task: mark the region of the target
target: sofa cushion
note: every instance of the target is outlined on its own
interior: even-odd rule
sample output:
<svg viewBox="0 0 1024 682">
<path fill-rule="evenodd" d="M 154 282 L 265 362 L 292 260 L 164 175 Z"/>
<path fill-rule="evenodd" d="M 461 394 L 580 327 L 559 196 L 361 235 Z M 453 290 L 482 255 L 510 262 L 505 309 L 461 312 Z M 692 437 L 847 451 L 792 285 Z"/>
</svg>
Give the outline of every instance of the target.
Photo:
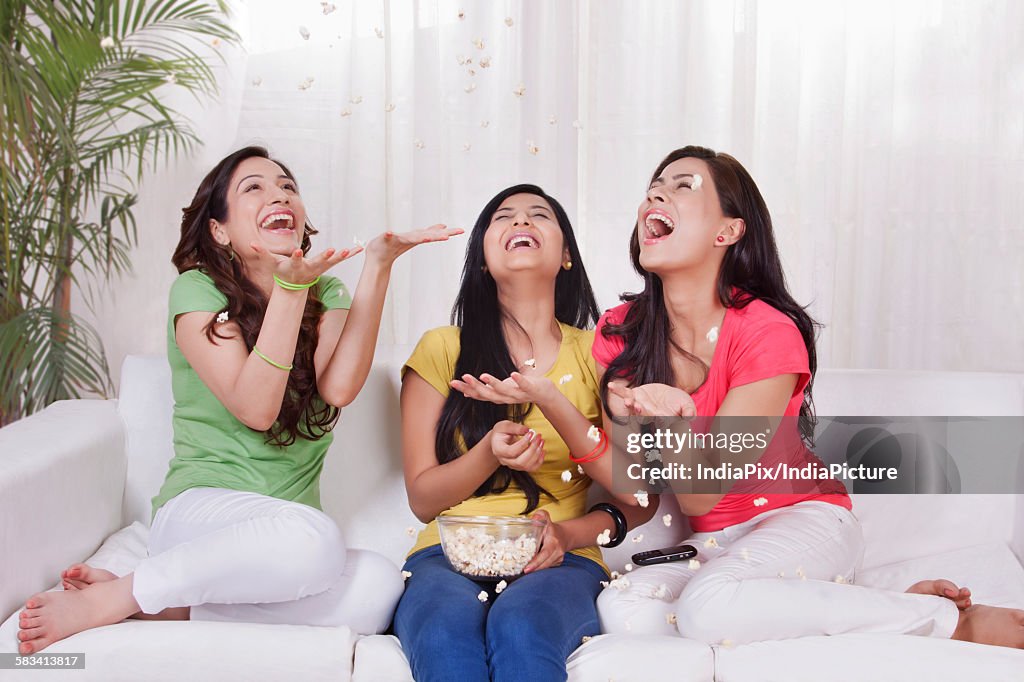
<svg viewBox="0 0 1024 682">
<path fill-rule="evenodd" d="M 732 648 L 716 647 L 716 681 L 721 682 L 853 682 L 905 682 L 909 680 L 928 680 L 932 682 L 962 682 L 966 680 L 984 680 L 988 682 L 1018 682 L 1024 669 L 1024 651 L 1000 647 L 992 647 L 942 639 L 908 635 L 852 634 L 832 637 L 821 636 L 752 644 Z"/>
<path fill-rule="evenodd" d="M 83 632 L 56 643 L 47 649 L 47 653 L 87 652 L 85 670 L 75 674 L 75 679 L 100 682 L 119 681 L 237 680 L 241 682 L 260 680 L 274 681 L 287 679 L 347 682 L 351 676 L 355 634 L 348 628 L 201 621 L 181 622 L 128 621 Z M 130 573 L 146 554 L 147 526 L 138 522 L 111 536 L 86 563 L 122 575 Z M 17 652 L 18 611 L 0 626 L 0 652 Z M 67 675 L 62 671 L 33 671 L 33 679 L 47 679 L 47 675 Z M 0 671 L 0 681 L 14 679 L 15 671 Z"/>
<path fill-rule="evenodd" d="M 712 649 L 706 645 L 682 638 L 620 635 L 601 635 L 586 642 L 571 655 L 567 662 L 569 682 L 591 682 L 597 680 L 614 680 L 618 682 L 633 680 L 648 682 L 686 680 L 690 682 L 709 682 L 714 679 L 714 661 Z M 360 639 L 356 644 L 355 665 L 352 682 L 414 682 L 408 663 L 399 641 L 394 636 L 373 636 Z"/>
</svg>

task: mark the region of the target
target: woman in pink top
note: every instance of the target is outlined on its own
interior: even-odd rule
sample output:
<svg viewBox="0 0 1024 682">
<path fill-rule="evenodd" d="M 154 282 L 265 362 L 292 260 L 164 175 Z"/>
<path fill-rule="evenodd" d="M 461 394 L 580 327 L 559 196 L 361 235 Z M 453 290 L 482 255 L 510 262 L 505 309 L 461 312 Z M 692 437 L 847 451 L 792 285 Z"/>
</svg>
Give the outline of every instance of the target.
<svg viewBox="0 0 1024 682">
<path fill-rule="evenodd" d="M 645 282 L 644 291 L 624 296 L 625 303 L 606 312 L 598 324 L 593 348 L 607 412 L 617 415 L 728 417 L 773 416 L 800 417 L 787 421 L 764 457 L 798 464 L 814 457 L 800 442 L 814 432 L 812 390 L 815 368 L 815 323 L 787 291 L 767 207 L 751 176 L 732 156 L 693 146 L 672 151 L 657 167 L 641 204 L 631 240 L 632 263 Z M 784 494 L 769 483 L 740 483 L 727 493 L 675 495 L 695 532 L 688 542 L 699 549 L 698 560 L 637 568 L 629 574 L 628 586 L 612 586 L 602 593 L 598 603 L 603 631 L 680 635 L 710 643 L 735 643 L 860 632 L 919 634 L 1018 647 L 1024 646 L 1024 611 L 971 605 L 970 593 L 946 580 L 925 580 L 900 593 L 850 585 L 863 552 L 863 533 L 840 484 L 828 481 Z M 606 457 L 599 466 L 588 465 L 588 473 L 601 483 L 611 471 Z M 791 447 L 775 448 L 789 423 Z"/>
</svg>

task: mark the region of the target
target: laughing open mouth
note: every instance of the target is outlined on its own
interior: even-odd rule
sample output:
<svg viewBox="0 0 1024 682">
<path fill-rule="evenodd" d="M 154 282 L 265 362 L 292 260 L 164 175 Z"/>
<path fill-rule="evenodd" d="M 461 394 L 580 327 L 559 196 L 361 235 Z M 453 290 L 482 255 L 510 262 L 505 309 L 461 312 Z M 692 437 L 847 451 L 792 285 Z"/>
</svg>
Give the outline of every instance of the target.
<svg viewBox="0 0 1024 682">
<path fill-rule="evenodd" d="M 675 227 L 674 223 L 668 215 L 658 211 L 650 211 L 645 216 L 644 223 L 646 234 L 649 239 L 659 239 L 667 236 L 672 233 Z"/>
<path fill-rule="evenodd" d="M 266 216 L 260 224 L 260 228 L 272 231 L 290 231 L 294 229 L 294 217 L 290 213 L 278 212 Z"/>
<path fill-rule="evenodd" d="M 539 241 L 531 234 L 524 232 L 517 232 L 512 235 L 506 243 L 505 248 L 507 252 L 522 248 L 530 248 L 535 249 L 540 248 Z"/>
</svg>

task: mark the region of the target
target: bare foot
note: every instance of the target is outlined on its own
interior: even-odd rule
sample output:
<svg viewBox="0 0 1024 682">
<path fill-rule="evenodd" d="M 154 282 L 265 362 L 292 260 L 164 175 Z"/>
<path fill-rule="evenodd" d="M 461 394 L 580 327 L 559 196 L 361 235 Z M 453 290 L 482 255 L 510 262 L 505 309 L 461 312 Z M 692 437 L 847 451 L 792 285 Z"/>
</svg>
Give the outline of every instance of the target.
<svg viewBox="0 0 1024 682">
<path fill-rule="evenodd" d="M 905 591 L 911 593 L 934 595 L 947 598 L 954 602 L 961 611 L 972 606 L 970 589 L 965 587 L 959 588 L 951 581 L 944 579 L 937 579 L 917 582 Z"/>
<path fill-rule="evenodd" d="M 19 653 L 26 655 L 38 652 L 55 642 L 87 629 L 117 623 L 140 610 L 132 595 L 133 575 L 110 581 L 98 582 L 80 589 L 62 592 L 46 592 L 35 595 L 26 601 L 26 607 L 19 616 Z"/>
<path fill-rule="evenodd" d="M 118 576 L 107 570 L 93 567 L 82 563 L 78 563 L 70 566 L 61 573 L 61 580 L 64 590 L 82 589 L 87 586 L 99 582 L 105 582 L 115 580 Z"/>
<path fill-rule="evenodd" d="M 1024 648 L 1024 610 L 980 605 L 975 605 L 960 612 L 958 624 L 952 638 L 959 640 L 991 645 Z"/>
</svg>

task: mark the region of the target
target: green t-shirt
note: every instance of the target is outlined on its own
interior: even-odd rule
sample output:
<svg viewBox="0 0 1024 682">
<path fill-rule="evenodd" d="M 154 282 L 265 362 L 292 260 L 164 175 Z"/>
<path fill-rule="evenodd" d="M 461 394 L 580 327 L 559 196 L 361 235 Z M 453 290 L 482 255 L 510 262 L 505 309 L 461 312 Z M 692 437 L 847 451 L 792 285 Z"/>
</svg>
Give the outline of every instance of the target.
<svg viewBox="0 0 1024 682">
<path fill-rule="evenodd" d="M 199 270 L 189 270 L 179 275 L 171 287 L 170 295 L 167 344 L 174 400 L 173 427 L 174 456 L 162 488 L 153 501 L 153 515 L 166 502 L 182 492 L 193 487 L 216 487 L 257 493 L 320 508 L 319 479 L 324 457 L 333 439 L 331 432 L 314 441 L 299 438 L 286 448 L 266 443 L 266 434 L 249 428 L 228 411 L 203 382 L 184 357 L 176 342 L 174 322 L 178 315 L 194 311 L 220 312 L 227 306 L 227 299 L 209 276 Z M 351 308 L 351 298 L 344 284 L 335 277 L 323 276 L 316 290 L 325 310 Z"/>
</svg>

